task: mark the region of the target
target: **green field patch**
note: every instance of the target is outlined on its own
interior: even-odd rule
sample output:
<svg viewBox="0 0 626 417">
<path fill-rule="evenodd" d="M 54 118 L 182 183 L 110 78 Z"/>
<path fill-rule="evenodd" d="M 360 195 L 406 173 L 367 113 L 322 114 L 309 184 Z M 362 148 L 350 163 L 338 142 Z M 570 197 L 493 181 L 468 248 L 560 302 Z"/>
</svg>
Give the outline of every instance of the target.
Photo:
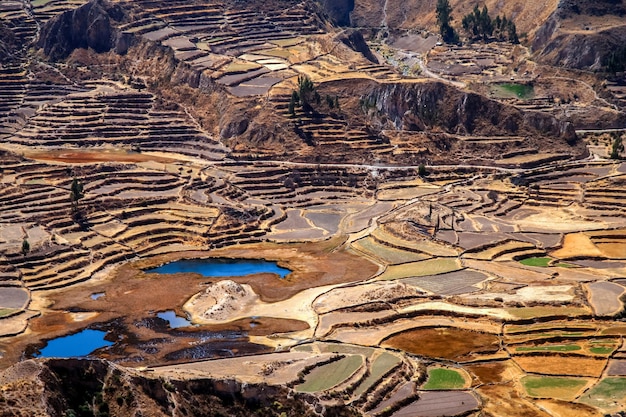
<svg viewBox="0 0 626 417">
<path fill-rule="evenodd" d="M 6 317 L 11 315 L 20 310 L 15 309 L 7 308 L 6 308 L 0 308 L 0 318 Z"/>
<path fill-rule="evenodd" d="M 578 268 L 578 266 L 576 265 L 567 263 L 559 262 L 554 265 L 555 267 L 568 268 Z"/>
<path fill-rule="evenodd" d="M 308 352 L 313 352 L 313 345 L 311 344 L 306 344 L 302 345 L 294 346 L 293 351 Z"/>
<path fill-rule="evenodd" d="M 34 8 L 41 7 L 48 4 L 49 3 L 50 3 L 54 0 L 32 0 L 31 3 Z"/>
<path fill-rule="evenodd" d="M 516 348 L 516 352 L 527 352 L 542 351 L 565 352 L 578 351 L 582 349 L 579 345 L 573 344 L 569 344 L 567 345 L 559 345 L 537 346 L 524 346 Z"/>
<path fill-rule="evenodd" d="M 422 261 L 390 266 L 377 278 L 380 280 L 393 280 L 412 277 L 418 277 L 432 275 L 436 275 L 459 270 L 461 269 L 460 262 L 455 258 L 435 258 Z"/>
<path fill-rule="evenodd" d="M 460 253 L 456 249 L 431 241 L 419 239 L 413 239 L 409 240 L 398 237 L 391 233 L 384 230 L 385 229 L 378 228 L 371 233 L 371 235 L 374 239 L 382 244 L 392 247 L 399 248 L 405 248 L 408 250 L 422 252 L 434 256 L 450 257 L 458 255 Z"/>
<path fill-rule="evenodd" d="M 374 353 L 375 349 L 373 348 L 361 346 L 344 344 L 336 343 L 319 343 L 318 347 L 321 353 L 334 353 L 356 355 L 361 355 L 366 357 L 370 357 Z"/>
<path fill-rule="evenodd" d="M 526 376 L 521 379 L 521 382 L 528 395 L 534 397 L 563 399 L 561 400 L 570 401 L 576 398 L 577 394 L 587 385 L 588 381 L 584 379 L 563 377 L 546 377 Z"/>
<path fill-rule="evenodd" d="M 295 38 L 281 39 L 271 40 L 270 43 L 276 45 L 280 47 L 288 47 L 297 45 L 303 42 L 303 38 L 299 38 L 297 37 Z"/>
<path fill-rule="evenodd" d="M 352 247 L 357 250 L 363 252 L 381 260 L 390 265 L 402 263 L 420 261 L 430 258 L 430 256 L 425 254 L 407 251 L 387 246 L 379 243 L 370 237 L 365 237 L 352 243 Z"/>
<path fill-rule="evenodd" d="M 242 63 L 236 63 L 232 62 L 224 70 L 225 74 L 238 74 L 247 72 L 255 70 L 261 68 L 262 66 L 258 64 L 250 62 Z"/>
<path fill-rule="evenodd" d="M 520 260 L 519 262 L 524 265 L 528 266 L 541 267 L 548 267 L 550 263 L 552 260 L 552 258 L 546 257 L 531 257 L 533 258 L 528 258 Z"/>
<path fill-rule="evenodd" d="M 619 340 L 614 340 L 608 339 L 610 340 L 593 340 L 589 342 L 590 347 L 588 349 L 590 353 L 598 355 L 608 355 L 614 352 L 619 345 Z"/>
<path fill-rule="evenodd" d="M 565 352 L 578 351 L 582 349 L 579 345 L 575 344 L 567 344 L 563 345 L 557 345 L 535 346 L 522 346 L 515 349 L 516 352 L 531 352 L 542 351 L 561 352 Z"/>
<path fill-rule="evenodd" d="M 611 347 L 605 346 L 607 347 L 592 347 L 588 350 L 593 354 L 606 355 L 612 353 L 615 348 L 615 346 L 609 346 Z"/>
<path fill-rule="evenodd" d="M 510 83 L 503 83 L 501 84 L 496 84 L 491 86 L 491 93 L 497 97 L 502 98 L 508 98 L 529 99 L 534 97 L 534 86 L 526 84 Z"/>
<path fill-rule="evenodd" d="M 610 409 L 614 407 L 617 402 L 621 402 L 626 396 L 626 378 L 620 377 L 610 377 L 603 379 L 591 389 L 582 396 L 579 401 L 583 403 L 605 409 Z"/>
<path fill-rule="evenodd" d="M 602 330 L 600 333 L 602 335 L 608 335 L 621 336 L 626 335 L 626 326 L 613 326 Z"/>
<path fill-rule="evenodd" d="M 526 319 L 540 317 L 561 316 L 574 317 L 582 315 L 586 315 L 590 313 L 587 309 L 575 307 L 554 307 L 547 306 L 543 307 L 529 307 L 509 308 L 505 310 L 513 316 L 523 319 Z"/>
<path fill-rule="evenodd" d="M 558 321 L 551 321 L 553 322 L 535 324 L 521 325 L 517 325 L 513 324 L 505 326 L 504 330 L 506 335 L 520 333 L 540 332 L 542 333 L 548 331 L 560 334 L 564 332 L 568 332 L 571 334 L 582 334 L 582 332 L 587 332 L 591 331 L 594 332 L 598 329 L 594 326 L 584 322 Z"/>
<path fill-rule="evenodd" d="M 295 387 L 296 391 L 301 392 L 318 392 L 327 390 L 346 380 L 356 372 L 363 363 L 363 357 L 359 355 L 352 355 L 339 360 L 313 369 L 305 378 L 303 383 Z"/>
<path fill-rule="evenodd" d="M 266 55 L 273 57 L 277 57 L 287 59 L 292 55 L 290 51 L 289 50 L 281 49 L 275 48 L 277 49 L 267 49 L 263 50 L 255 51 L 255 53 Z"/>
<path fill-rule="evenodd" d="M 374 360 L 370 368 L 370 373 L 357 388 L 354 393 L 356 396 L 360 396 L 374 384 L 384 375 L 401 362 L 400 358 L 395 355 L 385 352 L 384 352 Z"/>
<path fill-rule="evenodd" d="M 461 389 L 466 386 L 466 380 L 459 371 L 447 368 L 428 368 L 428 378 L 426 383 L 422 388 L 425 390 L 438 390 Z"/>
</svg>

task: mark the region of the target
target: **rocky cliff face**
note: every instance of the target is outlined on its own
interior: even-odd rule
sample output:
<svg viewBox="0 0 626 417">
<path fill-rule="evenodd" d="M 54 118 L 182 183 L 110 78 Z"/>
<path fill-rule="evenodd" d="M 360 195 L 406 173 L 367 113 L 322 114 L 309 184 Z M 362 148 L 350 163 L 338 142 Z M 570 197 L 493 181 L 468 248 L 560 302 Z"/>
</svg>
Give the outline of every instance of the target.
<svg viewBox="0 0 626 417">
<path fill-rule="evenodd" d="M 244 384 L 231 380 L 191 379 L 179 380 L 159 378 L 117 366 L 102 360 L 53 359 L 38 361 L 32 360 L 19 363 L 0 374 L 0 417 L 32 416 L 112 416 L 123 417 L 149 416 L 153 417 L 166 416 L 286 416 L 311 417 L 321 414 L 332 417 L 354 417 L 361 415 L 347 407 L 324 407 L 315 396 L 294 393 L 287 388 L 257 384 Z"/>
<path fill-rule="evenodd" d="M 359 31 L 352 29 L 348 29 L 340 34 L 337 38 L 338 41 L 340 41 L 353 50 L 362 54 L 365 58 L 374 63 L 378 64 L 379 62 L 375 55 L 373 54 L 362 35 Z"/>
<path fill-rule="evenodd" d="M 626 3 L 622 0 L 601 0 L 597 1 L 579 0 L 561 0 L 557 8 L 547 20 L 541 24 L 536 33 L 532 42 L 532 48 L 538 61 L 546 64 L 571 68 L 597 71 L 603 69 L 607 58 L 611 53 L 625 44 L 626 40 L 626 22 L 623 18 L 626 14 Z M 597 27 L 603 16 L 608 20 L 614 20 L 617 24 Z M 592 23 L 581 26 L 577 23 L 583 16 L 589 16 Z M 568 23 L 569 29 L 563 29 L 564 23 Z M 572 27 L 579 29 L 572 31 Z"/>
<path fill-rule="evenodd" d="M 124 20 L 125 14 L 120 6 L 111 4 L 104 0 L 94 0 L 76 9 L 67 11 L 49 20 L 43 28 L 38 45 L 51 60 L 65 59 L 74 50 L 78 48 L 90 48 L 97 52 L 105 52 L 117 47 L 119 52 L 125 52 L 125 47 L 120 35 L 116 30 L 114 23 L 119 23 Z"/>
<path fill-rule="evenodd" d="M 397 129 L 413 131 L 440 129 L 448 133 L 472 136 L 522 136 L 527 135 L 555 137 L 564 142 L 574 143 L 576 139 L 575 131 L 571 123 L 559 121 L 554 117 L 544 113 L 523 111 L 476 94 L 459 90 L 452 86 L 439 82 L 427 82 L 416 84 L 383 84 L 374 86 L 363 96 L 362 101 L 366 107 L 375 107 L 377 111 L 373 114 L 381 125 L 390 123 Z"/>
<path fill-rule="evenodd" d="M 604 70 L 607 58 L 612 52 L 626 44 L 626 26 L 590 34 L 574 33 L 562 33 L 557 30 L 551 31 L 558 23 L 549 23 L 536 39 L 533 48 L 536 52 L 536 59 L 540 62 L 551 65 L 577 69 L 600 71 Z M 552 32 L 547 36 L 543 36 L 547 32 Z"/>
<path fill-rule="evenodd" d="M 351 24 L 350 15 L 354 8 L 355 4 L 355 0 L 319 0 L 320 3 L 325 13 L 330 17 L 334 24 L 341 26 L 347 26 Z"/>
<path fill-rule="evenodd" d="M 513 0 L 505 2 L 494 0 L 487 0 L 480 3 L 487 6 L 491 15 L 505 15 L 514 21 L 520 34 L 526 34 L 535 55 L 540 62 L 552 65 L 585 70 L 599 70 L 610 53 L 626 41 L 626 21 L 619 22 L 620 18 L 626 16 L 626 2 L 622 0 L 551 0 L 543 2 L 529 2 L 521 0 Z M 425 29 L 437 32 L 435 2 L 428 2 L 413 0 L 355 0 L 349 16 L 350 23 L 354 26 L 364 28 L 385 28 L 393 33 L 416 29 Z M 475 3 L 461 0 L 451 0 L 453 20 L 453 26 L 460 30 L 462 16 L 470 12 Z M 345 1 L 339 1 L 335 7 L 333 2 L 322 2 L 330 16 L 339 13 L 334 9 L 348 10 Z M 614 24 L 605 24 L 592 20 L 600 17 L 605 17 L 617 20 Z M 575 21 L 570 27 L 564 30 L 564 20 Z M 592 24 L 581 26 L 587 16 L 591 18 Z"/>
<path fill-rule="evenodd" d="M 16 38 L 12 30 L 0 19 L 0 63 L 4 63 L 10 61 L 12 58 L 16 48 Z"/>
</svg>

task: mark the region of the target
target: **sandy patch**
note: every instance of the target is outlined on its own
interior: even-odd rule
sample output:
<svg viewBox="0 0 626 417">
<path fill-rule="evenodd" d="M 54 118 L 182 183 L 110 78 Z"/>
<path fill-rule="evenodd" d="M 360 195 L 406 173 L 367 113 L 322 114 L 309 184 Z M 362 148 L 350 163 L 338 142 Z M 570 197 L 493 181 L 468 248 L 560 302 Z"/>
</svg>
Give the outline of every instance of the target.
<svg viewBox="0 0 626 417">
<path fill-rule="evenodd" d="M 474 296 L 464 297 L 465 299 L 484 300 L 492 300 L 496 297 L 500 298 L 505 302 L 516 302 L 529 303 L 534 302 L 547 303 L 562 302 L 560 303 L 572 302 L 576 297 L 574 291 L 574 287 L 570 285 L 562 285 L 558 286 L 532 286 L 526 287 L 516 290 L 514 294 L 493 293 L 479 294 Z"/>
<path fill-rule="evenodd" d="M 192 315 L 193 322 L 204 323 L 218 323 L 231 320 L 231 317 L 237 317 L 242 315 L 248 308 L 253 303 L 258 300 L 258 296 L 249 285 L 243 284 L 239 284 L 230 280 L 224 280 L 210 285 L 202 292 L 194 296 L 183 305 L 183 309 Z"/>
<path fill-rule="evenodd" d="M 543 211 L 539 213 L 532 214 L 524 218 L 515 219 L 521 232 L 573 232 L 596 229 L 603 227 L 602 223 L 584 220 L 577 215 L 568 210 L 557 208 Z"/>
<path fill-rule="evenodd" d="M 284 384 L 287 382 L 296 380 L 299 372 L 305 367 L 330 358 L 334 354 L 330 353 L 317 354 L 310 352 L 295 351 L 291 352 L 256 355 L 252 357 L 246 357 L 198 362 L 153 368 L 155 374 L 160 375 L 181 378 L 235 378 L 240 381 L 250 383 Z"/>
<path fill-rule="evenodd" d="M 336 288 L 322 295 L 314 301 L 313 308 L 317 313 L 322 314 L 341 308 L 365 304 L 373 302 L 388 302 L 399 298 L 419 296 L 422 292 L 412 287 L 402 283 L 392 282 L 378 282 L 357 286 Z"/>
<path fill-rule="evenodd" d="M 261 301 L 249 285 L 239 284 L 232 281 L 221 281 L 212 285 L 202 292 L 193 296 L 182 308 L 190 315 L 192 323 L 205 324 L 219 324 L 249 317 L 264 317 L 294 319 L 307 322 L 311 328 L 300 331 L 290 333 L 287 341 L 279 341 L 273 336 L 274 341 L 270 344 L 275 346 L 294 343 L 293 341 L 302 340 L 312 337 L 318 321 L 318 316 L 312 306 L 314 300 L 336 286 L 327 286 L 308 289 L 301 292 L 288 299 L 272 303 Z"/>
</svg>

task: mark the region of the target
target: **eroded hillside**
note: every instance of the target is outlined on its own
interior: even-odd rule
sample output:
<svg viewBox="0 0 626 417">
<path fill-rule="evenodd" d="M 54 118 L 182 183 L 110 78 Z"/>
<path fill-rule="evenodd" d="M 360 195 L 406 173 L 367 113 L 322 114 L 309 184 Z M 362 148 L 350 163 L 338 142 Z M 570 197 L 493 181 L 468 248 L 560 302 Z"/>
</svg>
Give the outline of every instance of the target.
<svg viewBox="0 0 626 417">
<path fill-rule="evenodd" d="M 0 121 L 0 367 L 7 369 L 0 377 L 0 412 L 9 415 L 208 415 L 425 415 L 594 416 L 626 410 L 623 326 L 626 261 L 626 172 L 620 140 L 626 140 L 626 89 L 618 74 L 574 70 L 575 65 L 527 48 L 553 23 L 555 27 L 545 38 L 548 46 L 574 21 L 595 15 L 621 26 L 601 3 L 488 3 L 493 13 L 507 13 L 528 36 L 521 46 L 501 41 L 439 45 L 428 3 L 298 1 L 16 0 L 0 4 Z M 94 333 L 101 342 L 84 353 L 100 360 L 34 359 L 65 339 Z M 236 265 L 261 259 L 278 269 L 212 276 L 196 270 L 154 270 L 182 262 Z M 452 1 L 456 17 L 475 4 Z M 333 20 L 346 25 L 350 10 L 359 29 L 333 26 Z M 568 56 L 585 54 L 557 47 Z"/>
</svg>

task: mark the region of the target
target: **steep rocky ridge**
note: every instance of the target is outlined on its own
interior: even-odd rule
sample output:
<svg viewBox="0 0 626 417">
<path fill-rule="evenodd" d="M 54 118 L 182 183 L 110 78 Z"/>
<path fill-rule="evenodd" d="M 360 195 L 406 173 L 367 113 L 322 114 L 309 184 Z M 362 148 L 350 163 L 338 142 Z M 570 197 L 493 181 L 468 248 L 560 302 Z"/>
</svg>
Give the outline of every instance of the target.
<svg viewBox="0 0 626 417">
<path fill-rule="evenodd" d="M 347 152 L 339 146 L 328 144 L 311 146 L 303 136 L 298 121 L 268 106 L 263 96 L 239 99 L 227 93 L 223 85 L 216 83 L 210 71 L 202 71 L 177 58 L 172 48 L 133 34 L 119 35 L 115 27 L 128 16 L 132 16 L 132 9 L 125 9 L 97 0 L 71 12 L 67 12 L 50 21 L 43 30 L 41 43 L 45 52 L 58 59 L 80 45 L 68 27 L 82 28 L 90 19 L 99 23 L 94 26 L 94 33 L 109 40 L 102 48 L 112 49 L 107 53 L 83 53 L 78 49 L 69 58 L 94 72 L 99 65 L 103 67 L 115 61 L 119 80 L 143 79 L 151 90 L 187 109 L 209 131 L 232 149 L 254 150 L 261 149 L 272 154 L 273 159 L 323 160 L 337 162 L 353 162 L 376 159 L 391 163 L 402 162 L 397 154 L 375 154 L 368 148 Z M 560 151 L 578 156 L 585 152 L 581 149 L 568 147 L 576 142 L 573 127 L 566 122 L 559 122 L 552 116 L 531 111 L 527 112 L 439 82 L 397 83 L 355 78 L 351 80 L 320 82 L 319 91 L 322 96 L 339 96 L 343 110 L 336 115 L 347 129 L 360 130 L 382 144 L 390 142 L 384 130 L 417 132 L 430 131 L 469 136 L 527 136 L 537 141 L 550 136 Z M 363 57 L 376 60 L 359 33 L 348 28 L 336 35 L 332 34 L 316 37 L 317 47 L 323 53 L 330 53 L 349 62 L 365 61 Z M 441 160 L 470 160 L 467 147 L 451 146 Z M 363 110 L 362 102 L 375 104 L 377 114 Z M 327 115 L 323 112 L 312 116 L 321 123 Z M 415 161 L 416 157 L 407 149 L 406 161 Z M 481 154 L 498 155 L 502 151 L 486 152 L 481 148 Z M 79 41 L 90 43 L 88 37 Z"/>
<path fill-rule="evenodd" d="M 133 416 L 217 416 L 221 415 L 236 416 L 313 416 L 321 414 L 326 416 L 347 417 L 361 415 L 349 407 L 326 407 L 313 395 L 295 394 L 287 388 L 256 384 L 245 384 L 232 380 L 191 379 L 167 380 L 140 373 L 101 360 L 53 359 L 42 361 L 30 360 L 16 364 L 0 374 L 0 417 L 35 416 L 105 416 L 112 415 L 120 417 Z"/>
<path fill-rule="evenodd" d="M 355 6 L 355 0 L 318 0 L 326 13 L 336 25 L 343 26 L 347 26 L 351 24 L 350 16 Z"/>
<path fill-rule="evenodd" d="M 4 63 L 12 59 L 14 55 L 17 44 L 16 42 L 16 38 L 13 32 L 1 18 L 0 20 L 0 62 Z"/>
<path fill-rule="evenodd" d="M 404 1 L 400 0 L 356 0 L 353 12 L 351 14 L 351 23 L 358 27 L 378 27 L 385 26 L 392 30 L 426 29 L 437 32 L 435 9 L 436 2 L 427 2 L 415 0 Z M 516 0 L 504 2 L 495 0 L 488 0 L 479 2 L 475 1 L 451 0 L 450 4 L 453 9 L 453 23 L 454 27 L 460 27 L 462 16 L 470 12 L 477 3 L 479 6 L 486 5 L 492 15 L 503 14 L 514 19 L 520 33 L 532 33 L 542 21 L 548 18 L 557 7 L 558 0 L 551 0 L 544 2 L 531 2 L 520 0 Z"/>
<path fill-rule="evenodd" d="M 579 69 L 600 70 L 608 54 L 616 47 L 623 45 L 626 38 L 626 30 L 623 17 L 626 13 L 626 4 L 621 0 L 603 0 L 599 1 L 579 0 L 551 0 L 547 2 L 507 1 L 486 0 L 481 2 L 454 0 L 450 1 L 453 10 L 453 26 L 460 30 L 462 17 L 470 12 L 475 5 L 487 5 L 491 15 L 505 15 L 514 21 L 520 34 L 527 39 L 539 61 L 547 64 Z M 437 33 L 435 9 L 434 2 L 390 0 L 358 0 L 338 2 L 321 2 L 327 13 L 341 24 L 347 24 L 347 16 L 351 25 L 362 28 L 384 28 L 393 37 L 405 31 L 426 29 Z"/>
<path fill-rule="evenodd" d="M 75 9 L 66 11 L 47 22 L 44 28 L 38 46 L 42 48 L 45 54 L 53 60 L 63 59 L 70 55 L 72 51 L 78 48 L 90 48 L 97 52 L 106 52 L 117 46 L 121 46 L 119 34 L 115 29 L 115 23 L 122 22 L 125 16 L 121 7 L 102 0 L 95 0 Z M 118 48 L 118 52 L 125 52 L 125 48 Z"/>
<path fill-rule="evenodd" d="M 607 56 L 626 43 L 626 22 L 624 18 L 626 11 L 626 2 L 619 0 L 605 0 L 594 2 L 580 0 L 560 1 L 558 7 L 546 21 L 542 23 L 537 31 L 532 43 L 532 48 L 538 61 L 547 64 L 579 69 L 594 70 L 603 70 Z"/>
<path fill-rule="evenodd" d="M 503 104 L 474 93 L 465 92 L 442 82 L 433 81 L 413 84 L 386 84 L 375 86 L 364 95 L 363 101 L 376 107 L 378 120 L 388 120 L 396 129 L 418 131 L 439 127 L 448 133 L 472 136 L 524 135 L 549 136 L 571 143 L 576 141 L 575 131 L 571 123 L 557 120 L 553 117 L 544 113 L 528 111 L 524 112 L 517 108 Z"/>
</svg>

